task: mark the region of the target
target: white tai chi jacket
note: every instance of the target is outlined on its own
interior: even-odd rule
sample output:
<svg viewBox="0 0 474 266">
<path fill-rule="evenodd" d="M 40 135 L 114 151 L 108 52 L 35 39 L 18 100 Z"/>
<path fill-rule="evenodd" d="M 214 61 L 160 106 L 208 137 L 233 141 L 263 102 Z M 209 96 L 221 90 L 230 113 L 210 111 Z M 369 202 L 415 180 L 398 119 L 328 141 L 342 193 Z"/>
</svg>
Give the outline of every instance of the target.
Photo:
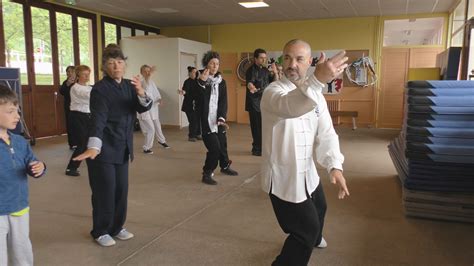
<svg viewBox="0 0 474 266">
<path fill-rule="evenodd" d="M 156 85 L 151 79 L 147 82 L 143 79 L 142 79 L 141 83 L 146 92 L 146 94 L 149 98 L 153 100 L 153 104 L 150 110 L 142 113 L 138 113 L 137 115 L 138 119 L 143 120 L 159 120 L 159 112 L 158 108 L 159 104 L 158 100 L 162 98 L 160 93 L 159 90 Z"/>
<path fill-rule="evenodd" d="M 262 188 L 265 192 L 270 193 L 285 201 L 299 203 L 307 200 L 307 194 L 311 195 L 320 183 L 314 159 L 329 171 L 334 168 L 342 170 L 342 165 L 344 158 L 340 151 L 338 136 L 335 132 L 325 99 L 321 91 L 324 85 L 312 75 L 298 88 L 285 77 L 278 81 L 271 83 L 264 91 L 261 102 L 262 122 Z"/>
</svg>

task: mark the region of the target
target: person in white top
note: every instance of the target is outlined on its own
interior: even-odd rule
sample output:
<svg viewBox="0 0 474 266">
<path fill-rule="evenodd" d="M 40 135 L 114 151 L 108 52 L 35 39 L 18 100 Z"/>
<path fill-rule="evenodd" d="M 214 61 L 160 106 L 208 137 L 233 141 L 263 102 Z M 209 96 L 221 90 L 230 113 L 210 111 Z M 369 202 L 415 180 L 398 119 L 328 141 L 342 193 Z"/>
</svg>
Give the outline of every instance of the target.
<svg viewBox="0 0 474 266">
<path fill-rule="evenodd" d="M 289 234 L 280 253 L 271 265 L 307 265 L 314 246 L 326 247 L 326 243 L 322 237 L 322 230 L 326 208 L 325 197 L 316 168 L 314 159 L 328 171 L 332 183 L 339 185 L 339 198 L 342 199 L 349 194 L 345 179 L 342 173 L 342 165 L 344 158 L 340 151 L 338 137 L 333 126 L 324 96 L 321 91 L 325 84 L 341 74 L 346 66 L 345 52 L 341 52 L 329 59 L 322 53 L 315 71 L 307 76 L 307 72 L 312 62 L 310 45 L 304 41 L 295 39 L 288 42 L 283 48 L 283 68 L 284 76 L 281 80 L 271 83 L 266 89 L 263 94 L 261 103 L 263 140 L 262 151 L 263 160 L 261 173 L 263 190 L 269 194 L 276 217 L 283 231 Z"/>
<path fill-rule="evenodd" d="M 141 130 L 143 133 L 145 138 L 143 148 L 143 152 L 146 154 L 153 154 L 152 148 L 155 134 L 160 145 L 161 145 L 165 148 L 170 148 L 166 141 L 161 128 L 161 124 L 159 118 L 159 106 L 161 103 L 161 95 L 158 88 L 154 82 L 151 78 L 152 73 L 155 71 L 155 67 L 151 67 L 147 65 L 143 65 L 140 69 L 141 74 L 143 77 L 142 81 L 142 86 L 145 90 L 147 95 L 153 100 L 153 104 L 150 110 L 143 113 L 137 115 L 139 120 Z"/>
<path fill-rule="evenodd" d="M 90 118 L 90 109 L 89 105 L 90 99 L 90 95 L 92 88 L 88 83 L 89 82 L 91 69 L 85 65 L 80 65 L 75 68 L 77 82 L 71 87 L 70 94 L 71 99 L 69 116 L 71 128 L 74 133 L 77 142 L 77 146 L 73 153 L 66 169 L 65 174 L 71 176 L 80 176 L 78 169 L 81 163 L 82 162 L 71 160 L 75 157 L 84 152 L 87 148 L 88 134 L 88 130 Z"/>
</svg>

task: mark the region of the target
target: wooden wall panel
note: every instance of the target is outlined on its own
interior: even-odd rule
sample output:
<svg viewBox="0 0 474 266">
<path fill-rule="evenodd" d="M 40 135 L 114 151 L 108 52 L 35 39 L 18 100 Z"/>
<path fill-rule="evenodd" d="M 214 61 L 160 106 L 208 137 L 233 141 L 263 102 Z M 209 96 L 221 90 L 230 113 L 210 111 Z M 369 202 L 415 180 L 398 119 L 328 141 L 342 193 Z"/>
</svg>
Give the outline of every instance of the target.
<svg viewBox="0 0 474 266">
<path fill-rule="evenodd" d="M 238 92 L 239 82 L 237 77 L 236 72 L 238 61 L 238 53 L 220 53 L 220 65 L 219 69 L 223 76 L 226 82 L 227 88 L 228 106 L 227 121 L 233 122 L 237 121 L 238 97 Z"/>
<path fill-rule="evenodd" d="M 31 106 L 32 106 L 31 96 L 31 92 L 28 91 L 24 88 L 27 86 L 22 86 L 22 99 L 23 105 L 22 114 L 26 124 L 30 132 L 30 134 L 33 134 L 32 130 L 33 128 L 32 110 Z"/>
<path fill-rule="evenodd" d="M 37 89 L 33 95 L 35 99 L 34 109 L 35 127 L 36 137 L 40 137 L 57 135 L 56 112 L 56 106 L 54 94 L 47 90 L 41 90 L 38 85 Z"/>
<path fill-rule="evenodd" d="M 428 68 L 437 67 L 436 61 L 437 55 L 444 51 L 444 49 L 442 48 L 410 48 L 410 59 L 409 68 Z"/>
<path fill-rule="evenodd" d="M 395 48 L 397 49 L 384 48 L 382 52 L 382 69 L 381 90 L 379 104 L 378 122 L 377 126 L 381 128 L 400 128 L 402 124 L 403 114 L 403 95 L 406 82 L 409 63 L 409 56 L 410 52 L 408 48 Z"/>
</svg>

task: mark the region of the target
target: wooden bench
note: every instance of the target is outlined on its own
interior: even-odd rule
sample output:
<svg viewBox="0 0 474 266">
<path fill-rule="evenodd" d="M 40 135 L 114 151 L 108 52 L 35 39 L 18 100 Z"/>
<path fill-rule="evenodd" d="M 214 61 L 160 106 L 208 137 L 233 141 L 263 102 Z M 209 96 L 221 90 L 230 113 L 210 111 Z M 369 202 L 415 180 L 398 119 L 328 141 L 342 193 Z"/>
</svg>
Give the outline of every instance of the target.
<svg viewBox="0 0 474 266">
<path fill-rule="evenodd" d="M 358 112 L 356 111 L 330 111 L 331 116 L 334 117 L 344 116 L 348 116 L 352 117 L 352 129 L 354 130 L 357 128 L 356 123 L 356 119 L 358 116 Z"/>
</svg>

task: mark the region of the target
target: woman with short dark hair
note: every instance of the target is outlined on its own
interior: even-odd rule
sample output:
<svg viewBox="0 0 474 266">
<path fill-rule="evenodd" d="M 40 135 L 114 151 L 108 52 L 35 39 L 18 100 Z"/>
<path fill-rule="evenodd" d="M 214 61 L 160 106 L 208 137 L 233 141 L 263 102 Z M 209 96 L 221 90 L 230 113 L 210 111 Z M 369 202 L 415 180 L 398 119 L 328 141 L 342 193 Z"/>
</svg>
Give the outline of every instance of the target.
<svg viewBox="0 0 474 266">
<path fill-rule="evenodd" d="M 227 107 L 227 94 L 226 83 L 219 71 L 218 73 L 220 57 L 218 53 L 213 51 L 209 51 L 203 56 L 202 63 L 205 69 L 200 71 L 199 77 L 195 83 L 196 89 L 199 93 L 197 104 L 197 111 L 201 118 L 202 137 L 205 145 L 208 151 L 203 169 L 202 182 L 209 185 L 216 185 L 217 183 L 213 178 L 213 172 L 219 164 L 221 168 L 221 173 L 232 176 L 239 175 L 236 171 L 230 168 L 232 161 L 228 158 L 226 132 L 228 128 L 226 123 Z"/>
</svg>

